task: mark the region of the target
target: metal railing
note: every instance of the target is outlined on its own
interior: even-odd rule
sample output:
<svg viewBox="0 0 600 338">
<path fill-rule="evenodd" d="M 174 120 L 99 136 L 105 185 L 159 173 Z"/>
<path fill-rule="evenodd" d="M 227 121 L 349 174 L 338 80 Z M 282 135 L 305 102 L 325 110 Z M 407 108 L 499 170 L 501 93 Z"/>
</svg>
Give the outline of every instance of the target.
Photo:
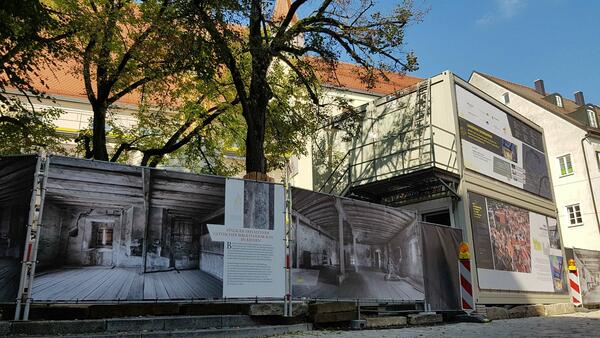
<svg viewBox="0 0 600 338">
<path fill-rule="evenodd" d="M 383 138 L 366 143 L 353 148 L 348 151 L 319 188 L 318 191 L 338 195 L 343 195 L 352 187 L 381 180 L 385 178 L 396 177 L 420 170 L 435 167 L 451 172 L 456 172 L 457 157 L 455 134 L 438 126 L 429 124 L 407 131 L 390 134 Z M 372 147 L 373 151 L 369 158 L 357 162 L 356 156 L 367 147 Z M 451 145 L 445 145 L 435 140 L 436 133 L 442 133 L 448 135 L 448 140 L 453 139 Z M 439 162 L 434 154 L 436 149 L 448 152 L 447 162 Z M 424 132 L 429 129 L 431 134 L 421 139 L 406 137 L 417 132 Z M 389 143 L 391 149 L 391 153 L 382 153 L 377 151 L 378 145 Z M 393 141 L 400 139 L 405 146 L 400 146 L 396 151 Z M 417 140 L 420 144 L 413 145 Z M 421 155 L 415 158 L 415 154 Z"/>
</svg>

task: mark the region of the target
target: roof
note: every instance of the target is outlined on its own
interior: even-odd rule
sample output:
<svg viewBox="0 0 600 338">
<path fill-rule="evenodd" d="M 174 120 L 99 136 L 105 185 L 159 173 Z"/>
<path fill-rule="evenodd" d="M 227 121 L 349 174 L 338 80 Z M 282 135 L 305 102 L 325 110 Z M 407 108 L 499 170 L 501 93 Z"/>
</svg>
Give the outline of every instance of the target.
<svg viewBox="0 0 600 338">
<path fill-rule="evenodd" d="M 80 66 L 78 62 L 74 60 L 68 60 L 70 61 L 58 62 L 54 70 L 48 67 L 40 69 L 39 72 L 38 81 L 33 83 L 34 87 L 50 96 L 62 96 L 78 98 L 87 102 L 88 100 L 86 93 L 84 81 L 80 70 Z M 139 104 L 140 96 L 139 92 L 133 92 L 124 96 L 117 101 L 118 103 L 135 105 Z M 39 79 L 43 79 L 44 85 Z"/>
<path fill-rule="evenodd" d="M 382 78 L 378 79 L 373 88 L 369 88 L 357 75 L 361 68 L 359 65 L 343 62 L 339 62 L 334 73 L 317 70 L 317 75 L 321 81 L 325 84 L 333 87 L 379 95 L 386 95 L 396 91 L 413 85 L 421 81 L 422 79 L 414 77 L 391 72 L 384 72 L 389 81 Z M 87 102 L 88 99 L 86 93 L 83 78 L 78 71 L 79 65 L 75 60 L 58 63 L 56 69 L 44 68 L 40 70 L 38 79 L 44 79 L 45 86 L 41 81 L 34 83 L 34 87 L 39 90 L 50 96 L 62 96 L 75 98 Z M 124 104 L 135 105 L 139 104 L 140 96 L 139 92 L 135 91 L 117 100 L 117 103 Z"/>
<path fill-rule="evenodd" d="M 581 107 L 576 102 L 561 95 L 563 106 L 562 108 L 544 99 L 546 97 L 557 93 L 547 93 L 546 95 L 542 95 L 533 88 L 515 83 L 476 71 L 472 72 L 481 76 L 528 100 L 533 103 L 565 119 L 571 123 L 583 129 L 597 132 L 598 128 L 592 128 L 576 120 L 568 115 Z"/>
<path fill-rule="evenodd" d="M 384 96 L 418 83 L 423 79 L 398 73 L 386 71 L 383 72 L 388 79 L 381 78 L 377 79 L 373 87 L 369 88 L 360 78 L 359 74 L 362 68 L 360 65 L 343 62 L 338 62 L 335 70 L 333 74 L 319 67 L 316 72 L 319 78 L 325 85 L 364 92 Z"/>
</svg>

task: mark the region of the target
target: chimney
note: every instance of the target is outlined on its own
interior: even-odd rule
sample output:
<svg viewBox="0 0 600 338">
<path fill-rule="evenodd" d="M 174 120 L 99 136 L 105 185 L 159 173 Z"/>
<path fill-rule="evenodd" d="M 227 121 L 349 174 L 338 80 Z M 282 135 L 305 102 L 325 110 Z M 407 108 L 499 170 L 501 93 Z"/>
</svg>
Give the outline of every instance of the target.
<svg viewBox="0 0 600 338">
<path fill-rule="evenodd" d="M 544 96 L 546 95 L 544 84 L 544 81 L 540 79 L 539 79 L 534 82 L 535 88 L 536 91 L 540 94 Z"/>
<path fill-rule="evenodd" d="M 579 91 L 578 91 L 574 93 L 575 101 L 577 105 L 581 106 L 585 105 L 585 101 L 583 92 Z"/>
</svg>

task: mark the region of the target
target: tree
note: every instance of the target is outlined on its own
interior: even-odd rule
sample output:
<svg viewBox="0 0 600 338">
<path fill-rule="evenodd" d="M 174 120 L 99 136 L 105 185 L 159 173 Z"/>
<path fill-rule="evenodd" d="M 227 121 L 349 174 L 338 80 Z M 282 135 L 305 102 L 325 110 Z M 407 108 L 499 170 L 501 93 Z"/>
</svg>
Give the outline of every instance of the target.
<svg viewBox="0 0 600 338">
<path fill-rule="evenodd" d="M 63 28 L 62 18 L 38 0 L 5 0 L 0 9 L 0 137 L 0 153 L 5 154 L 36 151 L 41 148 L 53 151 L 62 151 L 62 137 L 57 133 L 53 122 L 61 112 L 57 109 L 35 110 L 30 96 L 44 96 L 44 79 L 40 74 L 41 68 L 54 64 L 66 54 L 65 38 L 73 33 Z M 28 101 L 29 105 L 6 93 L 8 88 L 13 88 L 22 93 Z"/>
<path fill-rule="evenodd" d="M 320 105 L 314 67 L 325 68 L 334 74 L 337 62 L 342 57 L 347 57 L 362 66 L 362 71 L 357 75 L 368 85 L 372 85 L 380 77 L 385 77 L 384 70 L 403 72 L 415 70 L 417 66 L 416 57 L 410 52 L 404 51 L 404 29 L 411 23 L 419 19 L 422 13 L 415 9 L 410 1 L 403 2 L 385 14 L 376 11 L 376 2 L 367 0 L 347 1 L 320 0 L 314 8 L 308 0 L 294 0 L 285 15 L 273 15 L 272 1 L 260 0 L 233 0 L 206 1 L 194 0 L 194 9 L 209 45 L 214 46 L 213 57 L 229 71 L 238 96 L 241 110 L 247 126 L 245 143 L 246 155 L 246 171 L 264 173 L 268 170 L 265 145 L 265 136 L 273 100 L 282 102 L 277 98 L 269 74 L 274 64 L 284 63 L 303 85 L 313 103 Z M 240 52 L 250 59 L 250 65 L 247 70 L 240 62 Z M 296 15 L 301 8 L 310 10 L 310 14 L 298 20 Z"/>
<path fill-rule="evenodd" d="M 83 141 L 92 141 L 86 147 L 88 156 L 98 160 L 110 160 L 107 148 L 107 115 L 116 102 L 127 95 L 139 95 L 142 87 L 160 86 L 167 87 L 178 76 L 201 64 L 203 46 L 197 44 L 197 32 L 179 24 L 180 13 L 174 1 L 162 0 L 150 0 L 141 2 L 122 0 L 93 0 L 84 2 L 76 0 L 56 0 L 57 8 L 69 18 L 68 26 L 76 32 L 69 40 L 76 52 L 76 59 L 81 66 L 78 70 L 81 74 L 84 81 L 86 94 L 93 111 L 93 124 L 91 134 L 81 136 Z M 152 102 L 157 97 L 151 97 L 146 100 Z M 202 64 L 204 69 L 211 69 Z"/>
</svg>

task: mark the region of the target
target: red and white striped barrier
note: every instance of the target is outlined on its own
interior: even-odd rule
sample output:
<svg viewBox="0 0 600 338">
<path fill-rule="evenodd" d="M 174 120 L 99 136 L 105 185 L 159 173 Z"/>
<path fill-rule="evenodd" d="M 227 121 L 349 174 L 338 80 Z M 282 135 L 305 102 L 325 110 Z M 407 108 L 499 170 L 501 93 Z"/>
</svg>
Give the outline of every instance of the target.
<svg viewBox="0 0 600 338">
<path fill-rule="evenodd" d="M 582 297 L 581 293 L 580 282 L 577 269 L 576 268 L 574 260 L 570 260 L 568 266 L 569 274 L 568 279 L 569 277 L 569 288 L 571 296 L 571 302 L 576 306 L 582 306 Z"/>
<path fill-rule="evenodd" d="M 471 268 L 470 259 L 460 259 L 459 265 L 460 275 L 461 293 L 462 303 L 462 307 L 464 311 L 474 311 L 475 307 L 473 298 L 473 294 L 471 276 Z"/>
</svg>

